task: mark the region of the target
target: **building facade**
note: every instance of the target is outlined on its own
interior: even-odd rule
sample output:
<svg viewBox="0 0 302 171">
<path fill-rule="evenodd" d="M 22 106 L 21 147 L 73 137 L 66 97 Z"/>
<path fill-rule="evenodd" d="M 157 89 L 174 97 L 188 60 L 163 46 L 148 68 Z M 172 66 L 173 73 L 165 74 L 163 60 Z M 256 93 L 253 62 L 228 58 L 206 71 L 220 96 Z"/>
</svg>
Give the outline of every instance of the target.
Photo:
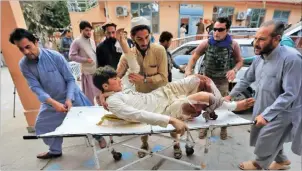
<svg viewBox="0 0 302 171">
<path fill-rule="evenodd" d="M 86 20 L 92 23 L 93 26 L 96 27 L 108 21 L 116 23 L 119 28 L 125 28 L 129 33 L 131 26 L 131 17 L 144 16 L 153 24 L 151 30 L 157 41 L 160 33 L 163 31 L 170 31 L 175 38 L 179 37 L 179 32 L 181 24 L 186 24 L 186 35 L 195 35 L 197 29 L 196 24 L 202 18 L 206 26 L 208 25 L 218 17 L 223 16 L 229 17 L 232 21 L 232 26 L 249 27 L 259 27 L 263 21 L 272 20 L 272 19 L 282 21 L 288 24 L 295 24 L 301 20 L 301 0 L 292 0 L 284 1 L 280 0 L 256 1 L 242 1 L 244 0 L 231 1 L 223 0 L 219 1 L 213 0 L 203 1 L 182 1 L 178 0 L 172 1 L 148 1 L 144 0 L 138 1 L 107 1 L 87 0 L 83 6 L 83 1 L 81 1 L 82 5 L 75 0 L 69 2 L 70 16 L 71 22 L 75 36 L 79 34 L 79 30 L 78 25 L 81 20 Z M 95 34 L 94 38 L 99 42 L 98 38 L 102 35 Z"/>
</svg>

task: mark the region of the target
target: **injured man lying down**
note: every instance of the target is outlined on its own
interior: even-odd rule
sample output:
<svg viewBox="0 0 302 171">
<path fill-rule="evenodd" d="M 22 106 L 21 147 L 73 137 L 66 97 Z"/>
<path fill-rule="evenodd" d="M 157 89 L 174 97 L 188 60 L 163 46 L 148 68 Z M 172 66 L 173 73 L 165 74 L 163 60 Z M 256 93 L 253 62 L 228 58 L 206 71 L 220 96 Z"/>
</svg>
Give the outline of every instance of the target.
<svg viewBox="0 0 302 171">
<path fill-rule="evenodd" d="M 189 120 L 202 114 L 206 121 L 210 119 L 216 119 L 217 117 L 214 111 L 219 108 L 231 111 L 239 111 L 248 109 L 254 104 L 254 100 L 252 98 L 234 102 L 225 101 L 211 79 L 201 75 L 192 75 L 180 80 L 174 81 L 149 93 L 140 93 L 135 91 L 126 93 L 122 91 L 122 86 L 121 79 L 117 75 L 116 71 L 111 66 L 99 67 L 93 77 L 94 85 L 103 92 L 107 102 L 109 111 L 111 112 L 119 118 L 129 121 L 139 122 L 166 127 L 169 123 L 174 127 L 177 134 L 183 135 L 187 128 L 183 120 Z M 174 146 L 174 149 L 181 149 Z M 175 138 L 177 136 L 170 134 Z M 176 156 L 173 157 L 180 158 Z"/>
</svg>

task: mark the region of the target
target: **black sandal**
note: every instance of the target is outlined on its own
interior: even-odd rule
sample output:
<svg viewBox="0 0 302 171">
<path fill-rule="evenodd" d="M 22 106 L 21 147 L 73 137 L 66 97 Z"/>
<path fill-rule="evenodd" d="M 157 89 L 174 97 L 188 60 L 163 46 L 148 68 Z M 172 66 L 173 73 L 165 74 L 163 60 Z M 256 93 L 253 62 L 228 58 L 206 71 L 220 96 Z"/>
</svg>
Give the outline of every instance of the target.
<svg viewBox="0 0 302 171">
<path fill-rule="evenodd" d="M 57 158 L 62 156 L 62 153 L 58 154 L 52 154 L 48 152 L 46 154 L 45 152 L 42 156 L 41 154 L 37 155 L 37 158 L 40 159 L 48 159 Z"/>
</svg>

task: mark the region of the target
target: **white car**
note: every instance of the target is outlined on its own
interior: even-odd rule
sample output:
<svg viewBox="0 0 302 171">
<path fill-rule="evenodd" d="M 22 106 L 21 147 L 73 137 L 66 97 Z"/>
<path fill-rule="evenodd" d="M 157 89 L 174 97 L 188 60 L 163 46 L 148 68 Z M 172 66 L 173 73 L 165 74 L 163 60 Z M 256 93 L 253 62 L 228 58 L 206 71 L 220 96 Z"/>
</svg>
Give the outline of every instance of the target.
<svg viewBox="0 0 302 171">
<path fill-rule="evenodd" d="M 241 53 L 244 59 L 244 66 L 237 72 L 235 80 L 234 79 L 230 85 L 230 90 L 236 83 L 240 81 L 241 78 L 243 78 L 244 74 L 248 68 L 254 58 L 255 55 L 253 46 L 251 44 L 253 40 L 254 39 L 233 39 L 238 43 L 240 47 Z M 186 43 L 175 49 L 171 52 L 173 58 L 177 65 L 187 65 L 188 62 L 197 46 L 201 43 L 202 39 L 197 41 L 193 41 Z M 252 84 L 251 87 L 247 88 L 244 92 L 241 93 L 236 97 L 232 100 L 239 100 L 251 97 L 253 97 L 254 93 L 254 87 Z M 194 69 L 194 73 L 199 73 L 203 66 L 203 56 L 202 55 L 196 63 Z"/>
<path fill-rule="evenodd" d="M 302 36 L 302 21 L 300 22 L 299 22 L 291 26 L 291 27 L 284 31 L 284 35 L 289 36 Z"/>
</svg>

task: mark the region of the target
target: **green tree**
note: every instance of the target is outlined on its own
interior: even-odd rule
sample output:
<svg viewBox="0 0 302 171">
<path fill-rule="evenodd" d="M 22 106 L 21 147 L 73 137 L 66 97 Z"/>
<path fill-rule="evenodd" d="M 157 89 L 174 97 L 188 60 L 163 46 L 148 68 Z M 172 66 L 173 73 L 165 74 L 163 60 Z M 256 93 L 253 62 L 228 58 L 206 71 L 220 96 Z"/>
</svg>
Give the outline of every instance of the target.
<svg viewBox="0 0 302 171">
<path fill-rule="evenodd" d="M 24 15 L 26 24 L 29 30 L 34 33 L 39 37 L 42 38 L 42 42 L 44 42 L 44 40 L 45 36 L 53 34 L 54 31 L 63 31 L 61 30 L 56 30 L 51 28 L 64 28 L 70 25 L 70 20 L 66 1 L 21 1 L 20 3 L 23 10 Z"/>
</svg>

